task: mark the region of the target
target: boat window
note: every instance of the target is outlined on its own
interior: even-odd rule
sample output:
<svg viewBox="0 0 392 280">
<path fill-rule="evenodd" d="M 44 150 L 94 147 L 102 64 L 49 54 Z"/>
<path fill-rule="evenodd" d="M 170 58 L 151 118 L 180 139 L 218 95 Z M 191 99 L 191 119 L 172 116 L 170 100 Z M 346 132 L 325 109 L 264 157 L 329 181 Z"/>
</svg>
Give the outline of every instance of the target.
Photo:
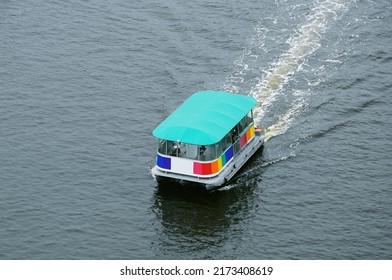
<svg viewBox="0 0 392 280">
<path fill-rule="evenodd" d="M 181 150 L 180 146 L 178 142 L 171 141 L 167 141 L 167 155 L 174 156 L 179 156 L 180 153 L 181 155 Z"/>
<path fill-rule="evenodd" d="M 241 134 L 245 127 L 243 125 L 242 119 L 237 125 L 237 129 L 239 136 Z"/>
<path fill-rule="evenodd" d="M 253 110 L 251 110 L 248 114 L 248 116 L 251 120 L 252 123 L 253 119 Z"/>
<path fill-rule="evenodd" d="M 198 153 L 198 146 L 190 144 L 184 144 L 182 148 L 181 147 L 182 154 L 181 152 L 181 157 L 192 159 L 197 159 Z"/>
<path fill-rule="evenodd" d="M 252 123 L 253 119 L 251 115 L 251 112 L 249 112 L 248 115 L 246 115 L 243 119 L 244 126 L 247 127 Z"/>
<path fill-rule="evenodd" d="M 209 161 L 213 160 L 217 158 L 216 153 L 216 144 L 212 144 L 214 145 L 203 145 L 199 147 L 199 155 L 198 159 L 201 161 Z"/>
<path fill-rule="evenodd" d="M 230 132 L 229 134 L 231 138 L 231 142 L 233 143 L 237 140 L 239 136 L 238 131 L 238 125 L 236 125 Z"/>
<path fill-rule="evenodd" d="M 226 150 L 226 138 L 227 134 L 220 142 L 221 149 L 220 153 L 217 154 L 220 155 Z"/>
<path fill-rule="evenodd" d="M 184 144 L 186 143 L 172 141 L 160 140 L 159 143 L 158 151 L 159 153 L 171 156 L 187 158 L 192 159 L 197 159 L 198 155 L 198 146 L 189 144 Z"/>
<path fill-rule="evenodd" d="M 240 137 L 253 122 L 253 113 L 251 110 L 247 115 L 243 117 L 239 123 L 219 142 L 215 144 L 211 145 L 200 146 L 182 143 L 182 142 L 162 140 L 159 141 L 158 152 L 162 154 L 179 157 L 203 161 L 209 161 L 213 160 L 217 158 L 225 152 L 230 146 L 234 145 L 234 151 L 235 153 L 240 150 L 239 141 L 238 141 Z"/>
<path fill-rule="evenodd" d="M 159 140 L 158 151 L 159 153 L 163 154 L 167 154 L 167 141 L 165 140 Z"/>
<path fill-rule="evenodd" d="M 198 146 L 198 157 L 197 159 L 202 161 L 205 160 L 205 152 L 206 148 L 203 144 L 202 146 Z"/>
<path fill-rule="evenodd" d="M 224 139 L 225 139 L 225 147 L 223 148 L 223 152 L 224 151 L 232 145 L 232 138 L 230 134 L 227 134 Z"/>
<path fill-rule="evenodd" d="M 252 117 L 249 116 L 249 112 L 248 115 L 247 115 L 243 118 L 241 120 L 238 124 L 238 129 L 240 136 L 244 130 L 251 124 L 253 120 Z M 250 113 L 251 115 L 251 112 Z"/>
<path fill-rule="evenodd" d="M 237 154 L 240 150 L 241 149 L 240 145 L 240 141 L 239 139 L 233 144 L 233 148 L 234 154 Z"/>
<path fill-rule="evenodd" d="M 216 155 L 220 156 L 222 153 L 222 141 L 218 142 L 216 145 L 215 143 L 216 149 Z M 223 139 L 224 141 L 224 138 Z"/>
</svg>

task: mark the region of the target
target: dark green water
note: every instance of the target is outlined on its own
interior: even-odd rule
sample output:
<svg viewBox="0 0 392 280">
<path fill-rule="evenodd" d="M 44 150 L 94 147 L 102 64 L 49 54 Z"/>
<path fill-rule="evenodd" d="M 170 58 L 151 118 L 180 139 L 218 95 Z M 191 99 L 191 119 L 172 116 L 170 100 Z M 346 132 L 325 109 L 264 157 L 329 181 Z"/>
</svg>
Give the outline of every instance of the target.
<svg viewBox="0 0 392 280">
<path fill-rule="evenodd" d="M 391 259 L 392 255 L 392 132 L 392 78 L 392 6 L 389 0 L 346 0 L 302 1 L 298 0 L 250 1 L 151 1 L 11 1 L 1 0 L 0 8 L 0 259 Z M 211 194 L 179 188 L 158 188 L 149 171 L 154 164 L 156 143 L 150 131 L 193 92 L 206 89 L 225 90 L 257 97 L 262 105 L 258 110 L 258 121 L 269 130 L 270 139 L 266 142 L 264 150 L 249 163 L 232 184 Z"/>
</svg>

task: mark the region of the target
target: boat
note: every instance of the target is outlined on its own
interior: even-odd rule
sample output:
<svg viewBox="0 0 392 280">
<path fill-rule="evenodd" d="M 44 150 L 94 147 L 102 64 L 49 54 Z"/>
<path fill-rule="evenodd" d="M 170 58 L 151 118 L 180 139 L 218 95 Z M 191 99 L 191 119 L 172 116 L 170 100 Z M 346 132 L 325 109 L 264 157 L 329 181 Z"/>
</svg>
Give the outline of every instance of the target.
<svg viewBox="0 0 392 280">
<path fill-rule="evenodd" d="M 208 190 L 212 190 L 223 186 L 229 182 L 240 169 L 263 145 L 263 134 L 262 129 L 255 126 L 253 115 L 253 110 L 257 103 L 255 98 L 243 95 L 220 91 L 201 91 L 193 94 L 151 132 L 158 140 L 158 145 L 156 159 L 156 164 L 151 170 L 152 175 L 159 184 L 168 181 L 176 181 L 180 183 L 195 183 L 200 184 Z"/>
</svg>

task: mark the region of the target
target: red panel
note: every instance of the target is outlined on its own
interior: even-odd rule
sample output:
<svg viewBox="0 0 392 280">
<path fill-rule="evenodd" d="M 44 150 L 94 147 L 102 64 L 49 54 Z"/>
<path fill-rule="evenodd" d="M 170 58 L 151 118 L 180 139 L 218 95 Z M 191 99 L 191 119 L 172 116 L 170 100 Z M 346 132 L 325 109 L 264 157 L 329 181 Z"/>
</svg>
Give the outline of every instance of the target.
<svg viewBox="0 0 392 280">
<path fill-rule="evenodd" d="M 202 175 L 208 175 L 212 174 L 212 172 L 211 163 L 204 163 L 206 164 L 202 164 Z"/>
<path fill-rule="evenodd" d="M 202 175 L 203 174 L 202 171 L 202 166 L 203 164 L 198 162 L 194 162 L 193 170 L 194 174 Z"/>
<path fill-rule="evenodd" d="M 247 142 L 246 135 L 246 132 L 240 139 L 240 145 L 241 149 Z"/>
</svg>

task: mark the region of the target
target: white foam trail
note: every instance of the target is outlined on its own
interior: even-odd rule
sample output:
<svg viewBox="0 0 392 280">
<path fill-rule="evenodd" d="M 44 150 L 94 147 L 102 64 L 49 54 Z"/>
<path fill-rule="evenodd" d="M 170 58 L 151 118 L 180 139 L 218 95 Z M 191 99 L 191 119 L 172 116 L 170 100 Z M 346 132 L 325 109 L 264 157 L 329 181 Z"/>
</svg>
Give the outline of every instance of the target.
<svg viewBox="0 0 392 280">
<path fill-rule="evenodd" d="M 309 55 L 319 48 L 319 43 L 323 33 L 327 30 L 329 23 L 337 18 L 337 12 L 344 7 L 349 0 L 329 0 L 322 2 L 316 2 L 317 4 L 312 10 L 305 23 L 298 30 L 295 36 L 291 37 L 288 42 L 290 47 L 264 76 L 263 76 L 250 93 L 260 102 L 255 111 L 256 123 L 259 124 L 269 107 L 281 92 L 282 87 L 288 82 L 293 75 L 301 66 Z M 266 129 L 266 141 L 272 137 L 283 133 L 287 130 L 294 117 L 303 106 L 301 104 L 302 98 L 296 100 L 288 110 L 279 118 L 278 122 L 274 124 Z"/>
<path fill-rule="evenodd" d="M 277 136 L 286 132 L 295 118 L 301 111 L 305 106 L 307 104 L 305 98 L 301 97 L 299 97 L 292 103 L 290 108 L 283 114 L 281 115 L 276 123 L 264 129 L 264 142 L 265 142 L 269 140 L 273 137 Z"/>
</svg>

